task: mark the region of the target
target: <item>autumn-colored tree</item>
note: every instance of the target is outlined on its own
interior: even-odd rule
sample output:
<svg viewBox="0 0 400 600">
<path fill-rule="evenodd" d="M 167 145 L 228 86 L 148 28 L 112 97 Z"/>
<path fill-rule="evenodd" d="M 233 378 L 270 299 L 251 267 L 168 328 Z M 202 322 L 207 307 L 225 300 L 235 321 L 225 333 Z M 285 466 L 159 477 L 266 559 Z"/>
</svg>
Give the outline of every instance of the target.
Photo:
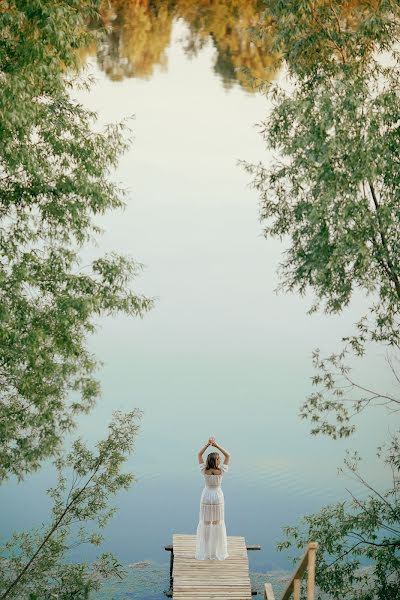
<svg viewBox="0 0 400 600">
<path fill-rule="evenodd" d="M 163 69 L 166 65 L 166 49 L 170 42 L 173 21 L 181 18 L 190 30 L 184 46 L 188 55 L 194 55 L 210 40 L 216 50 L 214 69 L 221 77 L 226 88 L 230 88 L 236 82 L 249 92 L 257 89 L 257 83 L 273 79 L 280 67 L 281 54 L 275 47 L 276 30 L 273 18 L 273 10 L 262 0 L 236 0 L 217 2 L 210 0 L 195 2 L 191 0 L 173 0 L 166 2 L 159 0 L 108 0 L 103 2 L 101 13 L 103 22 L 108 29 L 108 35 L 97 47 L 93 46 L 80 54 L 83 58 L 96 52 L 99 65 L 111 79 L 118 80 L 128 77 L 149 78 L 157 65 Z M 331 5 L 338 20 L 349 30 L 356 28 L 363 11 L 376 4 L 378 0 L 367 4 L 360 0 L 350 0 L 337 6 L 326 0 L 317 0 L 316 6 Z M 326 50 L 334 55 L 339 51 L 334 36 L 325 40 Z M 323 25 L 317 18 L 309 23 L 316 36 Z M 293 36 L 292 42 L 297 43 Z"/>
<path fill-rule="evenodd" d="M 109 29 L 105 39 L 97 45 L 97 51 L 94 46 L 81 53 L 82 60 L 96 51 L 98 63 L 104 72 L 113 80 L 119 80 L 125 77 L 149 78 L 157 65 L 162 68 L 166 66 L 166 49 L 170 42 L 173 21 L 181 18 L 189 28 L 189 35 L 184 47 L 189 56 L 195 54 L 206 42 L 211 41 L 216 49 L 215 71 L 222 77 L 225 87 L 230 87 L 235 81 L 250 92 L 254 90 L 253 81 L 260 79 L 270 79 L 275 75 L 278 62 L 277 57 L 271 50 L 271 39 L 261 38 L 255 39 L 254 30 L 263 14 L 264 6 L 260 0 L 235 0 L 231 2 L 212 2 L 208 0 L 198 3 L 187 0 L 175 0 L 170 2 L 129 0 L 112 0 L 103 3 L 101 12 L 103 24 Z"/>
<path fill-rule="evenodd" d="M 255 37 L 255 31 L 261 20 L 268 19 L 264 13 L 265 5 L 261 0 L 235 0 L 228 2 L 215 2 L 208 0 L 198 3 L 187 0 L 176 0 L 176 13 L 188 24 L 190 32 L 187 47 L 191 52 L 195 51 L 210 39 L 214 44 L 217 54 L 215 69 L 222 77 L 226 87 L 230 87 L 236 80 L 247 90 L 254 91 L 254 81 L 271 79 L 275 76 L 279 63 L 278 56 L 272 49 L 273 37 Z"/>
<path fill-rule="evenodd" d="M 103 22 L 109 29 L 109 33 L 98 47 L 97 52 L 98 63 L 104 72 L 113 80 L 120 80 L 126 77 L 150 78 L 156 66 L 164 68 L 166 64 L 166 49 L 170 41 L 174 15 L 167 3 L 135 0 L 112 0 L 111 2 L 103 5 L 101 12 Z"/>
</svg>

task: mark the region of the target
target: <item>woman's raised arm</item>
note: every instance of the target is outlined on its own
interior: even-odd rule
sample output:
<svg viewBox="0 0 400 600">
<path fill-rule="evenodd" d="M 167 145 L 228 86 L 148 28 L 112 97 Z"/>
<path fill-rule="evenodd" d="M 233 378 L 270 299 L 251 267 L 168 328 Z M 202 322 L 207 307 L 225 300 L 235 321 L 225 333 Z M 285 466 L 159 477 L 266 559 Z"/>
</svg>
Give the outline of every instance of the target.
<svg viewBox="0 0 400 600">
<path fill-rule="evenodd" d="M 207 442 L 205 446 L 198 452 L 198 460 L 199 464 L 202 464 L 204 462 L 203 459 L 203 454 L 207 448 L 211 445 L 210 442 Z"/>
</svg>

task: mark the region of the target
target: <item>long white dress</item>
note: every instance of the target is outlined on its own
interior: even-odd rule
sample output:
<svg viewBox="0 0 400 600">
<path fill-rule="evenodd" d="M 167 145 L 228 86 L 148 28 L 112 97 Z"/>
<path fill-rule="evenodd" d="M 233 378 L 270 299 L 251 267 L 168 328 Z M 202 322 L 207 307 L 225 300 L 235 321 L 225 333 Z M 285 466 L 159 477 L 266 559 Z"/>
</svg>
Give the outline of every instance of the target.
<svg viewBox="0 0 400 600">
<path fill-rule="evenodd" d="M 213 559 L 216 560 L 223 560 L 228 557 L 226 529 L 224 518 L 224 496 L 221 487 L 222 478 L 224 472 L 228 471 L 228 465 L 222 464 L 220 467 L 221 475 L 204 474 L 205 466 L 203 462 L 199 467 L 204 476 L 205 482 L 205 486 L 202 492 L 200 500 L 200 506 L 199 521 L 196 534 L 196 543 L 195 558 L 201 560 Z"/>
</svg>

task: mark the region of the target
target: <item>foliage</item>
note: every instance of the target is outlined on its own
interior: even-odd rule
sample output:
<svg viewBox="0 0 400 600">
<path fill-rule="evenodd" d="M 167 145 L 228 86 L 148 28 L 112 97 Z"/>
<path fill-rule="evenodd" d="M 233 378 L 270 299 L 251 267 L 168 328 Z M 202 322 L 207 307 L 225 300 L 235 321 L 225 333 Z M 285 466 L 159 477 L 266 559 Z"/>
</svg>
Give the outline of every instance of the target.
<svg viewBox="0 0 400 600">
<path fill-rule="evenodd" d="M 357 67 L 362 71 L 368 62 L 375 61 L 374 52 L 384 51 L 393 52 L 399 33 L 399 8 L 397 0 L 303 0 L 299 3 L 295 0 L 264 0 L 265 9 L 271 20 L 259 30 L 260 34 L 269 35 L 274 31 L 274 49 L 280 53 L 291 76 L 296 76 L 304 82 L 309 78 L 326 76 L 331 77 L 340 74 L 344 67 Z"/>
<path fill-rule="evenodd" d="M 399 39 L 400 9 L 396 2 L 378 2 L 376 9 L 370 4 L 343 2 L 268 2 L 276 33 L 276 47 L 287 61 L 288 90 L 277 84 L 265 86 L 273 107 L 267 119 L 260 126 L 264 141 L 275 157 L 269 166 L 244 164 L 253 177 L 253 185 L 259 194 L 265 237 L 288 238 L 288 248 L 280 268 L 281 282 L 279 289 L 304 294 L 310 289 L 316 294 L 310 313 L 321 307 L 328 313 L 340 313 L 349 303 L 356 289 L 372 299 L 368 314 L 359 319 L 356 333 L 344 339 L 346 346 L 333 360 L 342 363 L 347 354 L 363 355 L 369 343 L 382 343 L 398 351 L 400 340 L 399 314 L 400 304 L 400 198 L 398 148 L 399 143 L 400 87 L 399 54 L 394 43 Z M 350 435 L 354 428 L 349 424 L 350 414 L 338 387 L 333 386 L 335 394 L 327 397 L 320 392 L 312 395 L 302 409 L 302 416 L 313 419 L 314 432 L 324 432 L 334 437 Z M 315 364 L 321 372 L 313 381 L 317 386 L 326 376 L 327 360 L 318 358 Z M 321 413 L 334 412 L 336 422 L 321 418 Z M 360 397 L 354 401 L 360 409 L 365 404 Z M 268 35 L 268 25 L 259 35 Z"/>
<path fill-rule="evenodd" d="M 4 556 L 0 558 L 0 598 L 29 598 L 51 599 L 89 598 L 91 590 L 98 590 L 104 577 L 124 575 L 122 567 L 112 554 L 104 553 L 90 566 L 86 564 L 69 564 L 64 562 L 65 556 L 71 548 L 84 543 L 99 545 L 103 538 L 93 527 L 103 529 L 116 509 L 108 507 L 109 499 L 122 489 L 127 489 L 133 480 L 132 474 L 121 473 L 121 467 L 132 450 L 138 427 L 137 422 L 141 415 L 139 410 L 124 414 L 116 412 L 110 425 L 108 436 L 96 444 L 96 451 L 90 450 L 80 438 L 74 442 L 71 451 L 58 457 L 55 463 L 58 470 L 58 484 L 47 491 L 53 502 L 51 522 L 29 532 L 14 533 L 3 549 Z M 73 541 L 78 526 L 78 541 Z"/>
<path fill-rule="evenodd" d="M 38 529 L 14 533 L 1 547 L 0 598 L 63 599 L 88 598 L 91 591 L 99 589 L 104 576 L 122 576 L 123 570 L 117 559 L 110 553 L 102 553 L 92 565 L 66 563 L 69 550 L 82 543 L 101 544 L 100 531 L 116 510 L 107 506 L 111 497 L 130 485 L 134 476 L 122 472 L 123 463 L 132 450 L 141 412 L 115 413 L 106 439 L 99 441 L 94 452 L 78 438 L 68 453 L 62 450 L 63 435 L 75 427 L 77 415 L 90 410 L 101 390 L 95 376 L 98 361 L 88 352 L 87 341 L 99 316 L 122 313 L 141 317 L 152 305 L 152 300 L 136 294 L 130 285 L 142 266 L 117 253 L 98 255 L 82 268 L 79 254 L 86 243 L 95 241 L 100 230 L 95 221 L 109 209 L 121 209 L 124 205 L 124 190 L 110 179 L 121 153 L 129 145 L 126 123 L 108 126 L 104 131 L 99 131 L 96 114 L 81 106 L 73 97 L 75 90 L 90 86 L 90 78 L 80 79 L 78 52 L 99 34 L 88 33 L 91 25 L 99 23 L 100 2 L 96 0 L 60 0 L 56 2 L 11 0 L 0 6 L 0 113 L 2 118 L 0 153 L 0 383 L 0 482 L 14 476 L 19 480 L 42 466 L 44 460 L 52 457 L 59 473 L 57 485 L 48 492 L 54 504 L 50 521 Z"/>
<path fill-rule="evenodd" d="M 309 540 L 318 540 L 318 566 L 316 572 L 316 581 L 320 590 L 329 593 L 330 597 L 338 600 L 349 597 L 353 600 L 397 600 L 400 580 L 400 436 L 396 435 L 387 446 L 379 449 L 378 455 L 382 461 L 382 468 L 386 468 L 390 482 L 386 491 L 382 493 L 375 489 L 360 473 L 359 465 L 360 459 L 358 455 L 348 456 L 345 462 L 345 471 L 360 483 L 369 494 L 357 497 L 348 490 L 351 495 L 350 501 L 343 501 L 323 508 L 317 513 L 303 517 L 300 525 L 283 528 L 287 539 L 278 545 L 278 549 L 293 548 L 303 549 Z M 366 560 L 375 567 L 361 568 Z"/>
<path fill-rule="evenodd" d="M 99 385 L 93 374 L 98 364 L 86 347 L 87 334 L 95 331 L 94 319 L 99 315 L 121 312 L 132 315 L 142 315 L 152 304 L 151 300 L 136 294 L 130 288 L 130 283 L 141 268 L 130 259 L 114 253 L 98 257 L 83 269 L 80 265 L 79 252 L 83 244 L 99 232 L 94 219 L 108 210 L 123 207 L 123 191 L 108 178 L 127 142 L 124 123 L 110 126 L 103 132 L 95 131 L 96 116 L 73 99 L 70 93 L 78 83 L 76 48 L 88 43 L 87 22 L 96 18 L 99 3 L 95 0 L 49 3 L 41 0 L 26 2 L 13 0 L 2 6 L 0 13 L 0 75 L 2 86 L 0 109 L 2 120 L 0 152 L 0 317 L 0 355 L 0 482 L 13 474 L 20 479 L 40 466 L 42 460 L 54 454 L 60 446 L 63 433 L 74 428 L 76 414 L 91 409 L 99 393 Z"/>
<path fill-rule="evenodd" d="M 258 39 L 253 35 L 253 31 L 264 17 L 268 22 L 268 17 L 264 15 L 264 5 L 260 0 L 233 0 L 217 3 L 210 1 L 199 4 L 190 0 L 178 0 L 176 4 L 177 15 L 185 20 L 189 27 L 189 34 L 186 48 L 190 55 L 195 53 L 211 39 L 217 51 L 217 56 L 214 66 L 215 72 L 221 75 L 226 89 L 232 88 L 233 82 L 239 83 L 241 87 L 250 92 L 254 92 L 253 81 L 258 79 L 269 80 L 275 76 L 279 63 L 279 55 L 272 50 L 273 36 Z"/>
<path fill-rule="evenodd" d="M 293 48 L 297 66 L 304 38 L 301 28 L 309 28 L 310 3 L 266 1 L 258 0 L 235 0 L 216 2 L 205 0 L 199 3 L 192 0 L 159 0 L 136 2 L 121 0 L 103 1 L 101 11 L 102 23 L 107 27 L 107 36 L 98 43 L 94 43 L 79 51 L 80 60 L 84 61 L 88 56 L 96 55 L 100 67 L 112 80 L 120 80 L 126 77 L 150 78 L 153 74 L 155 67 L 165 68 L 168 62 L 167 48 L 171 41 L 173 23 L 181 19 L 189 29 L 184 48 L 189 57 L 196 55 L 207 43 L 211 42 L 216 50 L 214 69 L 221 77 L 225 88 L 229 90 L 236 82 L 248 92 L 255 92 L 254 82 L 271 80 L 279 70 L 283 46 L 287 56 Z M 311 4 L 319 10 L 314 22 L 314 35 L 307 47 L 306 63 L 310 61 L 310 51 L 314 51 L 313 59 L 321 56 L 330 58 L 337 51 L 335 31 L 329 31 L 320 24 L 326 24 L 327 19 L 335 23 L 339 19 L 354 29 L 368 7 L 378 5 L 377 1 L 367 3 L 362 0 L 333 3 L 320 0 Z M 368 30 L 356 49 L 365 52 L 368 39 Z M 388 18 L 385 26 L 392 27 L 391 22 Z"/>
<path fill-rule="evenodd" d="M 312 378 L 312 384 L 318 388 L 315 392 L 311 393 L 301 407 L 300 414 L 301 418 L 309 420 L 312 426 L 311 433 L 328 435 L 334 439 L 350 436 L 355 430 L 354 417 L 370 406 L 383 407 L 395 417 L 399 410 L 400 400 L 399 396 L 394 393 L 379 390 L 376 383 L 361 382 L 352 375 L 352 370 L 346 361 L 351 351 L 346 347 L 340 351 L 322 359 L 319 348 L 313 351 L 313 365 L 317 372 Z M 400 383 L 399 374 L 399 357 L 395 354 L 387 351 L 386 360 L 395 388 Z"/>
<path fill-rule="evenodd" d="M 148 78 L 153 74 L 155 66 L 163 68 L 167 65 L 166 49 L 171 38 L 173 15 L 167 2 L 155 2 L 150 4 L 146 2 L 126 2 L 122 0 L 113 0 L 108 3 L 104 3 L 101 12 L 103 23 L 108 26 L 108 34 L 98 46 L 90 49 L 90 53 L 96 53 L 99 65 L 111 80 L 120 80 L 126 77 L 133 77 Z"/>
<path fill-rule="evenodd" d="M 400 57 L 397 44 L 400 31 L 400 6 L 392 0 L 366 2 L 319 0 L 287 1 L 272 0 L 265 3 L 270 20 L 256 32 L 259 39 L 274 34 L 274 50 L 284 58 L 287 77 L 283 85 L 271 84 L 262 85 L 272 103 L 271 112 L 260 127 L 264 141 L 274 158 L 268 166 L 244 164 L 259 195 L 265 236 L 286 239 L 287 247 L 280 269 L 281 281 L 279 290 L 315 293 L 310 313 L 322 308 L 327 314 L 340 313 L 347 307 L 356 291 L 370 299 L 369 312 L 358 320 L 355 332 L 342 340 L 345 344 L 340 352 L 323 358 L 318 350 L 314 350 L 313 359 L 317 372 L 311 381 L 318 388 L 301 407 L 301 416 L 311 420 L 313 433 L 321 433 L 335 438 L 349 436 L 356 429 L 350 418 L 372 404 L 384 405 L 392 411 L 398 410 L 399 397 L 355 379 L 348 363 L 351 356 L 361 359 L 374 345 L 386 350 L 390 371 L 396 385 L 400 382 L 397 366 L 400 347 L 400 194 L 399 179 Z M 382 492 L 359 473 L 359 455 L 345 460 L 346 469 L 366 490 L 361 497 L 349 491 L 352 499 L 325 507 L 315 514 L 304 517 L 300 525 L 283 528 L 287 538 L 278 548 L 302 548 L 309 540 L 318 541 L 317 582 L 321 591 L 334 598 L 358 600 L 397 599 L 400 582 L 400 507 L 399 502 L 400 446 L 398 433 L 379 454 L 390 475 L 390 484 Z"/>
</svg>

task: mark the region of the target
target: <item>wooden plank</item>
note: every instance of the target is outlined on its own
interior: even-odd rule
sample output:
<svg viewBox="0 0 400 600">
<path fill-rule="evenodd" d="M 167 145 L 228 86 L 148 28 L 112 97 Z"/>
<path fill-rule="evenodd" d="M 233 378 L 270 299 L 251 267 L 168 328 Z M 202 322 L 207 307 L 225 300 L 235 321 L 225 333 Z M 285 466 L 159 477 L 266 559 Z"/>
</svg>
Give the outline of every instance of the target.
<svg viewBox="0 0 400 600">
<path fill-rule="evenodd" d="M 240 536 L 231 536 L 227 537 L 229 557 L 223 561 L 213 560 L 198 560 L 194 558 L 196 539 L 196 535 L 173 534 L 173 553 L 174 557 L 173 576 L 173 599 L 178 600 L 248 600 L 252 598 L 247 550 L 244 538 Z"/>
</svg>

